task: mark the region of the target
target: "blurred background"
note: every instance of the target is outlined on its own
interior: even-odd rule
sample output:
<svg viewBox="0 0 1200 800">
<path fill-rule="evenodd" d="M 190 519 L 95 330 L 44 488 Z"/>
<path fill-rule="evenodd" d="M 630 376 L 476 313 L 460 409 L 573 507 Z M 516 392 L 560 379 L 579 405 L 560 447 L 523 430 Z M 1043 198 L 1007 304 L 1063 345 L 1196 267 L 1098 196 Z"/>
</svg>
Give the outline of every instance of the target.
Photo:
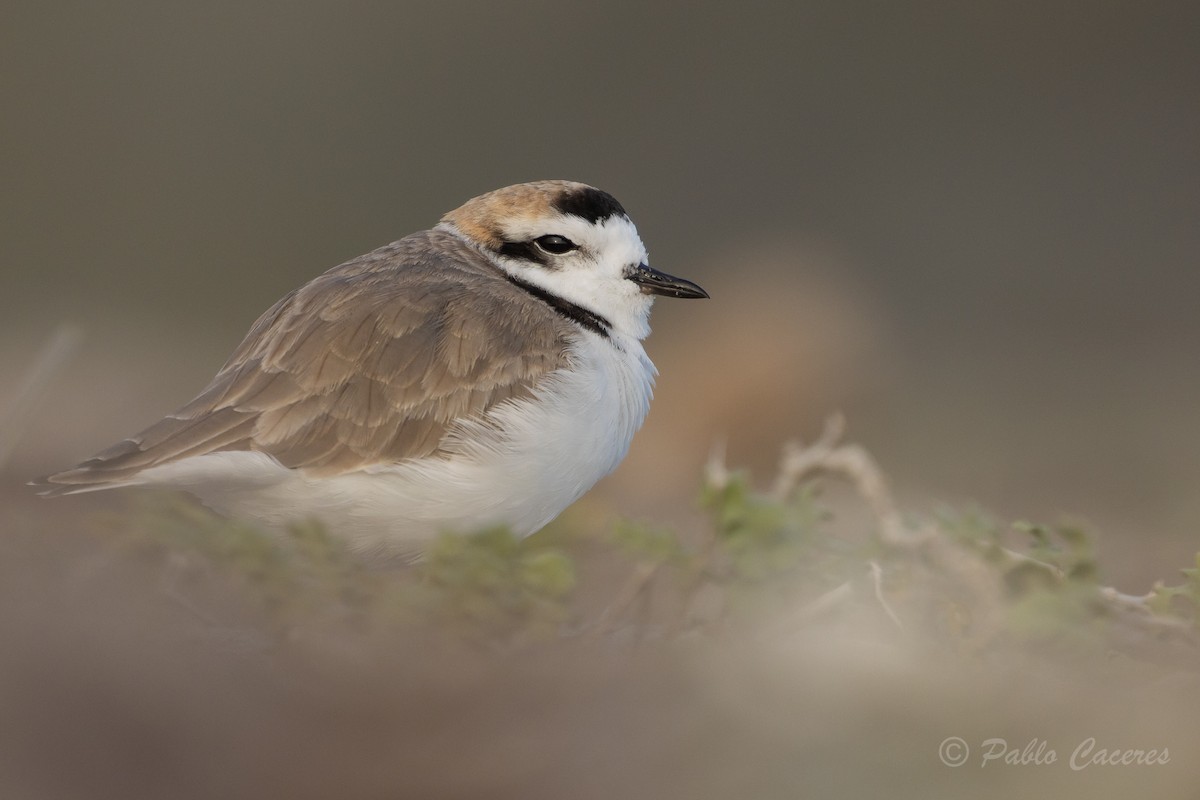
<svg viewBox="0 0 1200 800">
<path fill-rule="evenodd" d="M 783 438 L 813 436 L 829 412 L 846 411 L 851 437 L 871 448 L 911 503 L 972 501 L 1000 515 L 1045 519 L 1073 513 L 1093 522 L 1132 583 L 1190 558 L 1200 515 L 1200 268 L 1200 64 L 1196 5 L 1166 3 L 1004 3 L 592 4 L 459 2 L 340 4 L 289 2 L 16 4 L 0 28 L 0 90 L 3 95 L 0 404 L 58 323 L 81 325 L 87 342 L 42 397 L 4 471 L 5 497 L 23 506 L 27 476 L 63 467 L 158 418 L 198 392 L 259 313 L 285 292 L 341 261 L 429 225 L 470 196 L 513 182 L 561 176 L 611 190 L 633 214 L 658 268 L 698 280 L 714 295 L 710 303 L 659 303 L 648 348 L 662 372 L 654 410 L 626 465 L 591 498 L 628 514 L 670 517 L 690 504 L 700 464 L 715 439 L 727 440 L 731 461 L 768 473 Z"/>
<path fill-rule="evenodd" d="M 64 322 L 84 331 L 83 345 L 39 396 L 0 472 L 5 521 L 80 514 L 119 500 L 102 496 L 39 502 L 23 484 L 29 477 L 65 467 L 181 406 L 205 384 L 258 315 L 280 296 L 335 264 L 425 227 L 471 196 L 514 182 L 557 177 L 590 182 L 618 196 L 637 223 L 657 268 L 701 282 L 713 297 L 703 303 L 659 302 L 647 348 L 661 371 L 655 405 L 626 463 L 583 502 L 624 515 L 687 522 L 706 455 L 717 440 L 766 481 L 784 439 L 813 438 L 832 411 L 846 412 L 850 437 L 874 452 L 908 509 L 975 503 L 1003 518 L 1081 517 L 1096 526 L 1105 582 L 1136 593 L 1193 561 L 1200 507 L 1200 95 L 1200 5 L 1164 2 L 899 2 L 696 3 L 368 2 L 9 3 L 0 26 L 0 413 L 11 407 L 39 349 Z M 62 558 L 47 554 L 38 568 L 7 562 L 22 642 L 54 635 L 33 671 L 46 692 L 71 699 L 80 677 L 45 665 L 93 662 L 92 637 L 111 649 L 94 681 L 97 730 L 144 707 L 127 699 L 188 696 L 190 676 L 213 665 L 160 653 L 131 671 L 123 653 L 147 604 L 118 593 L 98 612 L 86 593 L 46 602 L 57 623 L 21 614 Z M 842 744 L 867 731 L 907 730 L 915 711 L 887 705 L 887 681 L 842 729 Z M 177 755 L 254 745 L 255 728 L 234 740 L 202 710 Z M 77 730 L 70 702 L 35 750 L 50 775 L 61 731 Z M 613 728 L 607 750 L 584 735 L 571 755 L 602 771 L 624 733 Z M 788 719 L 847 720 L 841 703 L 810 698 Z M 601 679 L 588 712 L 611 722 L 607 702 L 639 703 Z M 153 750 L 156 729 L 136 726 L 128 763 Z M 979 709 L 985 694 L 969 686 L 946 707 Z M 773 716 L 753 730 L 777 744 L 790 734 Z M 1088 708 L 1095 695 L 1059 698 L 1054 713 Z M 824 721 L 802 740 L 819 763 Z M 930 742 L 955 731 L 927 718 Z M 322 699 L 319 713 L 346 713 L 336 697 Z M 299 752 L 324 754 L 325 730 Z M 1016 726 L 1020 744 L 1049 728 Z M 919 767 L 905 762 L 887 775 L 899 781 Z M 22 719 L 45 717 L 34 694 Z M 452 706 L 461 688 L 446 677 L 445 698 Z M 368 717 L 376 694 L 354 693 Z M 940 695 L 922 682 L 915 705 Z M 376 752 L 346 738 L 362 761 Z"/>
</svg>

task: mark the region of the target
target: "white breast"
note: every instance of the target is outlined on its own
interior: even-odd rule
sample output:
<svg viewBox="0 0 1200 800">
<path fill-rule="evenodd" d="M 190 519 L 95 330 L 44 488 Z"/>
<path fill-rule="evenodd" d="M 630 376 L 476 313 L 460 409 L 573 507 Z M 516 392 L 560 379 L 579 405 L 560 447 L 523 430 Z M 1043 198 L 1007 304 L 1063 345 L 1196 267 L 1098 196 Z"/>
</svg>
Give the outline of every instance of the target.
<svg viewBox="0 0 1200 800">
<path fill-rule="evenodd" d="M 614 333 L 611 340 L 585 333 L 573 347 L 570 366 L 549 375 L 532 399 L 499 405 L 482 421 L 461 425 L 452 435 L 451 456 L 423 459 L 330 477 L 312 477 L 284 467 L 262 453 L 222 452 L 191 458 L 146 471 L 139 477 L 146 483 L 168 484 L 186 489 L 217 510 L 272 526 L 315 516 L 325 522 L 335 534 L 348 538 L 354 550 L 383 555 L 409 555 L 442 530 L 469 531 L 503 523 L 523 537 L 541 528 L 619 464 L 648 411 L 656 371 L 638 340 Z"/>
</svg>

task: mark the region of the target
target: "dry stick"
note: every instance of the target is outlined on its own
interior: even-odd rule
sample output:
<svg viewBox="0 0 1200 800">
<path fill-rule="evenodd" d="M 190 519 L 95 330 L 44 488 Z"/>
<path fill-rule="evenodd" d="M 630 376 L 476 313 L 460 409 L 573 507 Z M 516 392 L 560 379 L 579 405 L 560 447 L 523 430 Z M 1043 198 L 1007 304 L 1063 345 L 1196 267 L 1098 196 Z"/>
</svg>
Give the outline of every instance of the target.
<svg viewBox="0 0 1200 800">
<path fill-rule="evenodd" d="M 76 326 L 64 323 L 59 325 L 40 349 L 33 363 L 22 379 L 12 401 L 0 421 L 0 469 L 6 464 L 22 435 L 39 399 L 53 378 L 77 352 L 84 340 L 82 330 Z"/>
<path fill-rule="evenodd" d="M 713 530 L 705 539 L 703 546 L 692 567 L 692 571 L 683 589 L 677 613 L 669 628 L 670 635 L 678 635 L 685 630 L 692 615 L 693 607 L 697 596 L 712 567 L 717 551 L 717 534 Z M 725 460 L 726 444 L 723 439 L 718 439 L 713 445 L 703 471 L 705 487 L 719 492 L 729 485 L 730 475 Z"/>
<path fill-rule="evenodd" d="M 871 560 L 869 564 L 874 586 L 874 591 L 876 599 L 892 621 L 898 628 L 903 629 L 904 627 L 900 619 L 885 598 L 882 585 L 883 573 L 881 566 L 875 561 Z"/>
<path fill-rule="evenodd" d="M 718 491 L 728 487 L 730 476 L 726 463 L 726 442 L 722 439 L 718 439 L 713 445 L 703 471 L 705 486 Z"/>
<path fill-rule="evenodd" d="M 603 637 L 615 631 L 621 620 L 639 597 L 647 590 L 651 580 L 662 564 L 658 562 L 642 562 L 637 565 L 612 602 L 602 614 L 595 629 L 595 638 Z"/>
<path fill-rule="evenodd" d="M 846 581 L 806 604 L 788 618 L 789 624 L 809 622 L 830 612 L 852 599 L 855 595 L 852 581 Z M 903 631 L 904 626 L 899 617 L 884 597 L 882 585 L 883 572 L 878 563 L 872 560 L 869 563 L 874 589 L 875 598 L 892 622 Z"/>
<path fill-rule="evenodd" d="M 799 442 L 785 446 L 777 479 L 771 494 L 779 501 L 786 499 L 805 477 L 815 472 L 828 472 L 842 475 L 848 480 L 872 510 L 879 524 L 879 539 L 886 545 L 911 547 L 921 543 L 926 535 L 914 535 L 906 530 L 881 469 L 864 449 L 856 445 L 838 445 L 844 430 L 844 418 L 839 412 L 827 420 L 821 435 L 813 445 L 805 447 Z"/>
<path fill-rule="evenodd" d="M 1100 587 L 1099 592 L 1100 596 L 1115 608 L 1121 610 L 1125 610 L 1138 614 L 1142 621 L 1154 626 L 1166 629 L 1172 629 L 1182 632 L 1192 632 L 1193 625 L 1185 620 L 1158 615 L 1147 605 L 1154 595 L 1153 591 L 1141 596 L 1125 594 L 1112 587 Z"/>
<path fill-rule="evenodd" d="M 780 473 L 772 490 L 773 497 L 781 501 L 791 494 L 804 478 L 815 472 L 837 473 L 846 478 L 870 507 L 878 522 L 880 543 L 891 547 L 911 549 L 935 542 L 942 544 L 946 542 L 935 525 L 926 524 L 917 533 L 906 530 L 881 469 L 864 449 L 856 445 L 838 445 L 844 429 L 844 418 L 836 413 L 827 420 L 821 435 L 811 446 L 805 447 L 799 442 L 786 446 L 781 462 Z M 1140 612 L 1142 621 L 1153 627 L 1178 630 L 1190 630 L 1190 624 L 1185 621 L 1154 614 L 1147 604 L 1154 592 L 1141 596 L 1124 594 L 1111 587 L 1100 587 L 1097 595 L 1114 609 Z M 1067 578 L 1058 566 L 1002 546 L 998 551 L 1010 563 L 1023 563 L 1042 570 L 1058 580 Z M 900 622 L 882 598 L 881 575 L 876 564 L 872 563 L 877 597 L 894 621 Z M 720 472 L 710 463 L 709 474 L 726 474 L 722 463 Z"/>
<path fill-rule="evenodd" d="M 793 492 L 806 474 L 821 467 L 837 445 L 844 432 L 845 424 L 844 416 L 838 412 L 826 419 L 821 435 L 813 444 L 806 446 L 800 441 L 785 443 L 779 469 L 779 473 L 771 492 L 772 497 L 777 501 L 782 502 Z"/>
<path fill-rule="evenodd" d="M 790 621 L 797 622 L 807 622 L 821 616 L 848 601 L 854 596 L 852 581 L 846 581 L 816 598 L 802 607 L 792 616 Z"/>
<path fill-rule="evenodd" d="M 670 634 L 677 635 L 684 631 L 692 617 L 693 608 L 700 590 L 704 586 L 705 580 L 710 575 L 717 552 L 717 535 L 714 531 L 706 538 L 703 546 L 692 568 L 691 574 L 687 581 L 682 593 L 678 611 L 669 629 Z"/>
</svg>

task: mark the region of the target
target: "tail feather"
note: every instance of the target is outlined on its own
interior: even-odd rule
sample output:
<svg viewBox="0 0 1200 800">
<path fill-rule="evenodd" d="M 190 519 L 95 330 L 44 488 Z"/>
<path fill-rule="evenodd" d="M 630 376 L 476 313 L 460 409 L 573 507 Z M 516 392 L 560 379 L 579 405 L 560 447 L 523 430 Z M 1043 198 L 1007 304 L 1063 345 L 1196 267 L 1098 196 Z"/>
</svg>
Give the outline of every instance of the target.
<svg viewBox="0 0 1200 800">
<path fill-rule="evenodd" d="M 222 409 L 200 420 L 183 420 L 170 416 L 135 437 L 121 441 L 70 469 L 36 479 L 28 484 L 38 489 L 41 496 L 51 497 L 137 485 L 146 482 L 139 478 L 145 471 L 157 466 L 197 455 L 231 449 L 247 449 L 253 425 L 253 416 L 230 409 Z"/>
<path fill-rule="evenodd" d="M 78 494 L 136 485 L 140 482 L 136 478 L 122 479 L 115 476 L 101 477 L 82 468 L 78 468 L 35 479 L 26 484 L 36 489 L 39 496 L 47 498 Z"/>
</svg>

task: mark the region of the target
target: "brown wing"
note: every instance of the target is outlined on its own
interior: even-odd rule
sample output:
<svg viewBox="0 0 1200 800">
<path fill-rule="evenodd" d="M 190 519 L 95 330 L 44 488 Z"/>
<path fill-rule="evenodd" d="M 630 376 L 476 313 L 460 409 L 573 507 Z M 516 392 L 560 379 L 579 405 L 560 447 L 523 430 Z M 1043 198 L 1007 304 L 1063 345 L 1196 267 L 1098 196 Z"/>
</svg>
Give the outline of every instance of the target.
<svg viewBox="0 0 1200 800">
<path fill-rule="evenodd" d="M 337 267 L 282 299 L 259 319 L 208 387 L 190 403 L 144 431 L 43 482 L 53 495 L 130 481 L 139 471 L 190 456 L 229 450 L 253 450 L 269 454 L 286 466 L 327 475 L 434 454 L 454 420 L 480 415 L 500 402 L 529 395 L 538 379 L 565 363 L 568 328 L 554 312 L 502 277 L 481 255 L 448 233 L 427 230 Z"/>
</svg>

